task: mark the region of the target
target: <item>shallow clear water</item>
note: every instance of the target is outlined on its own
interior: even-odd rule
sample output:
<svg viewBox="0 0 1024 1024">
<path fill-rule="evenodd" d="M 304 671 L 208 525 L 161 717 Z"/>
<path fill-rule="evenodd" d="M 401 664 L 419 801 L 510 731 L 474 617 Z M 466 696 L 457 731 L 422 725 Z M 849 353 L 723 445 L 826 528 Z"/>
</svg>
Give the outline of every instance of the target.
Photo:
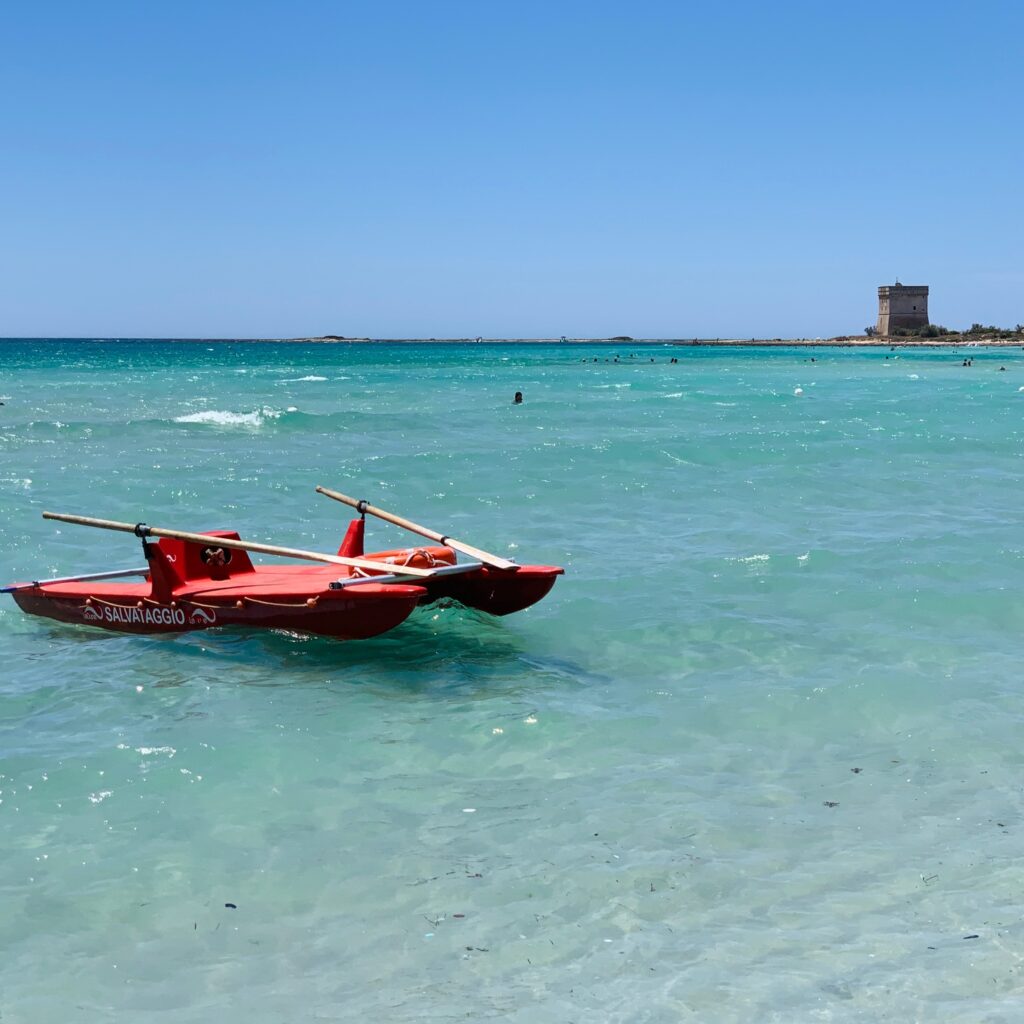
<svg viewBox="0 0 1024 1024">
<path fill-rule="evenodd" d="M 344 346 L 206 343 L 0 342 L 0 575 L 4 581 L 138 563 L 135 539 L 42 521 L 43 508 L 191 529 L 233 527 L 248 537 L 313 548 L 337 545 L 348 511 L 312 492 L 318 482 L 360 495 L 520 560 L 565 565 L 569 573 L 535 609 L 502 620 L 448 607 L 421 610 L 393 633 L 362 644 L 224 630 L 178 637 L 121 636 L 24 617 L 7 597 L 0 608 L 0 1008 L 4 1022 L 385 1020 L 736 1021 L 1019 1020 L 1024 956 L 1020 862 L 1024 804 L 1021 478 L 1024 352 L 975 352 L 973 368 L 949 352 L 667 349 L 543 346 Z M 371 546 L 405 543 L 397 530 L 374 524 Z"/>
</svg>

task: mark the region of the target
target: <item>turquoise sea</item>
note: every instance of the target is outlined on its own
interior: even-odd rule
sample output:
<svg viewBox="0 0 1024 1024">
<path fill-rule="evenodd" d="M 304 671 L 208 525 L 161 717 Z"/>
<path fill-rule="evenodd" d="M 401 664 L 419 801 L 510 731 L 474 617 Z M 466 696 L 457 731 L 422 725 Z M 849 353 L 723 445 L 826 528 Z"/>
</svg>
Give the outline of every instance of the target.
<svg viewBox="0 0 1024 1024">
<path fill-rule="evenodd" d="M 229 630 L 149 639 L 26 618 L 6 596 L 0 605 L 0 1016 L 4 1023 L 410 1021 L 615 1022 L 1019 1021 L 1024 1015 L 1024 512 L 1024 352 L 913 351 L 424 344 L 362 345 L 123 341 L 0 341 L 0 582 L 139 563 L 135 538 L 42 521 L 44 508 L 187 529 L 236 528 L 245 538 L 334 550 L 349 511 L 313 493 L 330 485 L 525 562 L 563 564 L 568 572 L 545 602 L 504 620 L 450 607 L 422 609 L 394 632 L 361 644 Z M 406 536 L 370 523 L 371 547 L 396 547 Z"/>
</svg>

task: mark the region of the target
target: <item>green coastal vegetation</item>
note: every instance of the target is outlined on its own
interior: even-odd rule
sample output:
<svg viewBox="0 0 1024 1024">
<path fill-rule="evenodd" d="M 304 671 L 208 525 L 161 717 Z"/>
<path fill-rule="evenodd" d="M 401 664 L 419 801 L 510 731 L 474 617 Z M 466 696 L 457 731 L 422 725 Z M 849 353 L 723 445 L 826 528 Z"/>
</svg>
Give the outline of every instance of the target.
<svg viewBox="0 0 1024 1024">
<path fill-rule="evenodd" d="M 1024 342 L 1024 324 L 1018 324 L 1013 328 L 1009 328 L 973 323 L 970 328 L 961 331 L 930 323 L 917 328 L 893 328 L 889 337 L 930 338 L 943 338 L 950 341 L 961 339 L 969 342 L 984 339 L 1020 339 Z M 877 330 L 873 325 L 865 328 L 865 335 L 870 338 L 879 336 Z"/>
</svg>

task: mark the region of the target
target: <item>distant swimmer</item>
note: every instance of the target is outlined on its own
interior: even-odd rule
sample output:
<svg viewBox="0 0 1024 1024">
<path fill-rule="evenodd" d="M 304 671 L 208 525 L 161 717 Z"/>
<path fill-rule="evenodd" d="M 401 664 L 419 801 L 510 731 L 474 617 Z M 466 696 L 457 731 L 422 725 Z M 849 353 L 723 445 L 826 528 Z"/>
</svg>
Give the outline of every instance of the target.
<svg viewBox="0 0 1024 1024">
<path fill-rule="evenodd" d="M 1006 370 L 1005 366 L 1001 366 L 999 369 L 999 372 L 1005 372 Z"/>
<path fill-rule="evenodd" d="M 521 391 L 516 391 L 513 400 L 514 404 L 522 404 L 523 400 L 523 396 Z"/>
</svg>

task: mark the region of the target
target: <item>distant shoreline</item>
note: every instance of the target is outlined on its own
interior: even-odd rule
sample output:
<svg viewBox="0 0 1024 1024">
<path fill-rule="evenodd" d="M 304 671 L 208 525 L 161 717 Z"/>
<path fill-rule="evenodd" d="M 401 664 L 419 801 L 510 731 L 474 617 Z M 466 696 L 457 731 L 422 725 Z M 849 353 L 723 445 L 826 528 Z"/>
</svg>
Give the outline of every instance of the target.
<svg viewBox="0 0 1024 1024">
<path fill-rule="evenodd" d="M 684 347 L 779 347 L 895 348 L 1024 347 L 1024 335 L 1008 338 L 985 336 L 946 335 L 935 338 L 842 336 L 826 339 L 651 339 L 623 337 L 605 338 L 348 338 L 333 336 L 269 339 L 232 339 L 243 341 L 261 341 L 285 343 L 339 344 L 371 345 L 376 344 L 440 344 L 519 345 Z"/>
<path fill-rule="evenodd" d="M 947 335 L 934 338 L 841 336 L 827 339 L 721 339 L 561 338 L 350 338 L 334 336 L 280 338 L 81 338 L 14 337 L 0 338 L 0 342 L 35 341 L 115 343 L 122 341 L 135 341 L 204 344 L 244 343 L 249 344 L 393 345 L 443 344 L 456 345 L 541 345 L 575 347 L 587 346 L 701 348 L 920 348 L 1024 348 L 1024 335 L 1005 337 L 978 335 Z"/>
<path fill-rule="evenodd" d="M 776 347 L 895 348 L 1024 347 L 1024 334 L 1013 338 L 982 336 L 947 335 L 935 338 L 842 336 L 828 339 L 665 339 L 619 338 L 392 338 L 345 338 L 333 336 L 271 339 L 233 339 L 287 343 L 342 344 L 441 344 L 520 345 L 685 347 Z"/>
</svg>

